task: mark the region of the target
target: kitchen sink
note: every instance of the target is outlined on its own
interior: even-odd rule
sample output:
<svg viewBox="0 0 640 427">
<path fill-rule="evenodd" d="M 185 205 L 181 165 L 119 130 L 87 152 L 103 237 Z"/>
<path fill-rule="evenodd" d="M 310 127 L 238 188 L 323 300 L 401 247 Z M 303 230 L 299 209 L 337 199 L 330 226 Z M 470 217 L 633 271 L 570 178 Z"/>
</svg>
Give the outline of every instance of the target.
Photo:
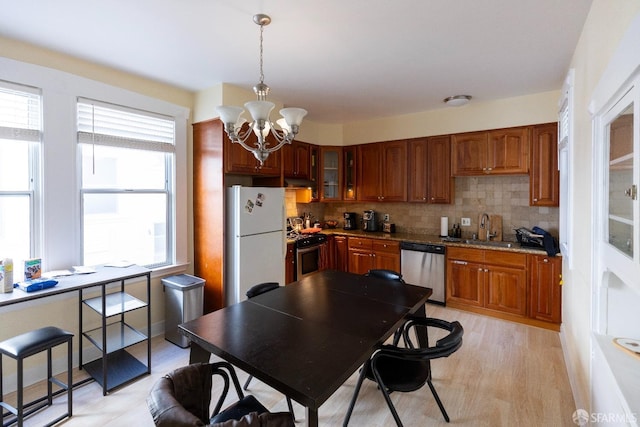
<svg viewBox="0 0 640 427">
<path fill-rule="evenodd" d="M 487 241 L 467 239 L 468 240 L 462 240 L 461 243 L 483 246 L 500 247 L 509 248 L 514 247 L 515 243 L 516 242 L 498 241 Z"/>
</svg>

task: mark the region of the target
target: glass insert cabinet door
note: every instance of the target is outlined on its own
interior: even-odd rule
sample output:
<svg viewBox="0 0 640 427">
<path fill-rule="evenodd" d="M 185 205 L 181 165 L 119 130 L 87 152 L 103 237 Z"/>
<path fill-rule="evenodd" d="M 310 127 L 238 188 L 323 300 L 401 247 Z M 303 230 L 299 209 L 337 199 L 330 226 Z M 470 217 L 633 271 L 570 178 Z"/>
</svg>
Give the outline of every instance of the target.
<svg viewBox="0 0 640 427">
<path fill-rule="evenodd" d="M 605 118 L 605 135 L 609 141 L 607 182 L 608 188 L 608 220 L 606 237 L 609 244 L 633 260 L 638 249 L 638 242 L 636 241 L 638 208 L 638 142 L 633 139 L 638 130 L 634 128 L 634 103 L 624 96 Z"/>
</svg>

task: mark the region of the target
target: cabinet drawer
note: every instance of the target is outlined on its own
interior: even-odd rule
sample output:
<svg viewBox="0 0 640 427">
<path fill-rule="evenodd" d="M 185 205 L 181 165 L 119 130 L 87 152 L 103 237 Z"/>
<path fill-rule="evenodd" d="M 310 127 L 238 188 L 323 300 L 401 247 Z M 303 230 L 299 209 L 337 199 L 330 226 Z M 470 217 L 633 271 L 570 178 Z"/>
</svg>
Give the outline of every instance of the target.
<svg viewBox="0 0 640 427">
<path fill-rule="evenodd" d="M 364 238 L 349 237 L 348 240 L 348 248 L 351 249 L 360 249 L 371 250 L 373 246 L 373 242 L 372 239 Z"/>
<path fill-rule="evenodd" d="M 478 262 L 483 263 L 485 258 L 484 250 L 480 249 L 473 249 L 454 247 L 448 247 L 447 250 L 447 259 L 454 259 L 458 260 L 474 262 Z"/>
<path fill-rule="evenodd" d="M 377 240 L 373 240 L 373 252 L 380 252 L 399 253 L 400 247 L 398 242 L 393 241 Z"/>
<path fill-rule="evenodd" d="M 512 253 L 500 251 L 496 251 L 486 250 L 485 253 L 485 263 L 489 264 L 514 267 L 525 269 L 526 267 L 526 254 L 518 253 Z"/>
</svg>

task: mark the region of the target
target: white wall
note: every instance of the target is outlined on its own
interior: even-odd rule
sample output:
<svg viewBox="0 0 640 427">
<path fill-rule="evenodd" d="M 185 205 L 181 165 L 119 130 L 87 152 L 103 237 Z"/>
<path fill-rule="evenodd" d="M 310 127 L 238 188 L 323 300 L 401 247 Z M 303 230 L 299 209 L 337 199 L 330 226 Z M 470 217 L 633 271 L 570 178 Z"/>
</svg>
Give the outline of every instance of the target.
<svg viewBox="0 0 640 427">
<path fill-rule="evenodd" d="M 592 285 L 590 276 L 594 253 L 594 247 L 591 222 L 594 215 L 592 211 L 593 146 L 591 117 L 588 108 L 592 93 L 618 44 L 633 18 L 640 12 L 640 0 L 594 0 L 586 23 L 572 59 L 571 68 L 575 68 L 575 91 L 574 132 L 575 138 L 573 183 L 574 203 L 573 212 L 569 213 L 573 239 L 570 243 L 572 248 L 573 270 L 565 262 L 563 266 L 563 324 L 562 329 L 564 349 L 577 407 L 589 410 L 590 364 L 590 353 L 589 338 L 591 330 L 591 293 Z"/>
</svg>

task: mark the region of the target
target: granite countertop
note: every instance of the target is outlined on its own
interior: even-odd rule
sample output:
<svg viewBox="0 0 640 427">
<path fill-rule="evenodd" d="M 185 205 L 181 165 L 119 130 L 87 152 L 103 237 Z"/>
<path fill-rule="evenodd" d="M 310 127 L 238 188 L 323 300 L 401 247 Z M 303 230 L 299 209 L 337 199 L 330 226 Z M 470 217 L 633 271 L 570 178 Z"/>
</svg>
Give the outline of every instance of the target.
<svg viewBox="0 0 640 427">
<path fill-rule="evenodd" d="M 440 236 L 424 234 L 401 232 L 395 233 L 373 232 L 368 232 L 360 230 L 346 230 L 339 228 L 333 229 L 323 229 L 321 233 L 328 234 L 339 235 L 353 237 L 373 238 L 377 239 L 403 242 L 409 242 L 433 244 L 442 244 L 448 247 L 453 247 L 474 248 L 501 251 L 533 254 L 538 255 L 547 255 L 546 250 L 522 246 L 517 242 L 513 242 L 511 247 L 492 246 L 466 243 L 462 241 L 444 241 Z"/>
</svg>

